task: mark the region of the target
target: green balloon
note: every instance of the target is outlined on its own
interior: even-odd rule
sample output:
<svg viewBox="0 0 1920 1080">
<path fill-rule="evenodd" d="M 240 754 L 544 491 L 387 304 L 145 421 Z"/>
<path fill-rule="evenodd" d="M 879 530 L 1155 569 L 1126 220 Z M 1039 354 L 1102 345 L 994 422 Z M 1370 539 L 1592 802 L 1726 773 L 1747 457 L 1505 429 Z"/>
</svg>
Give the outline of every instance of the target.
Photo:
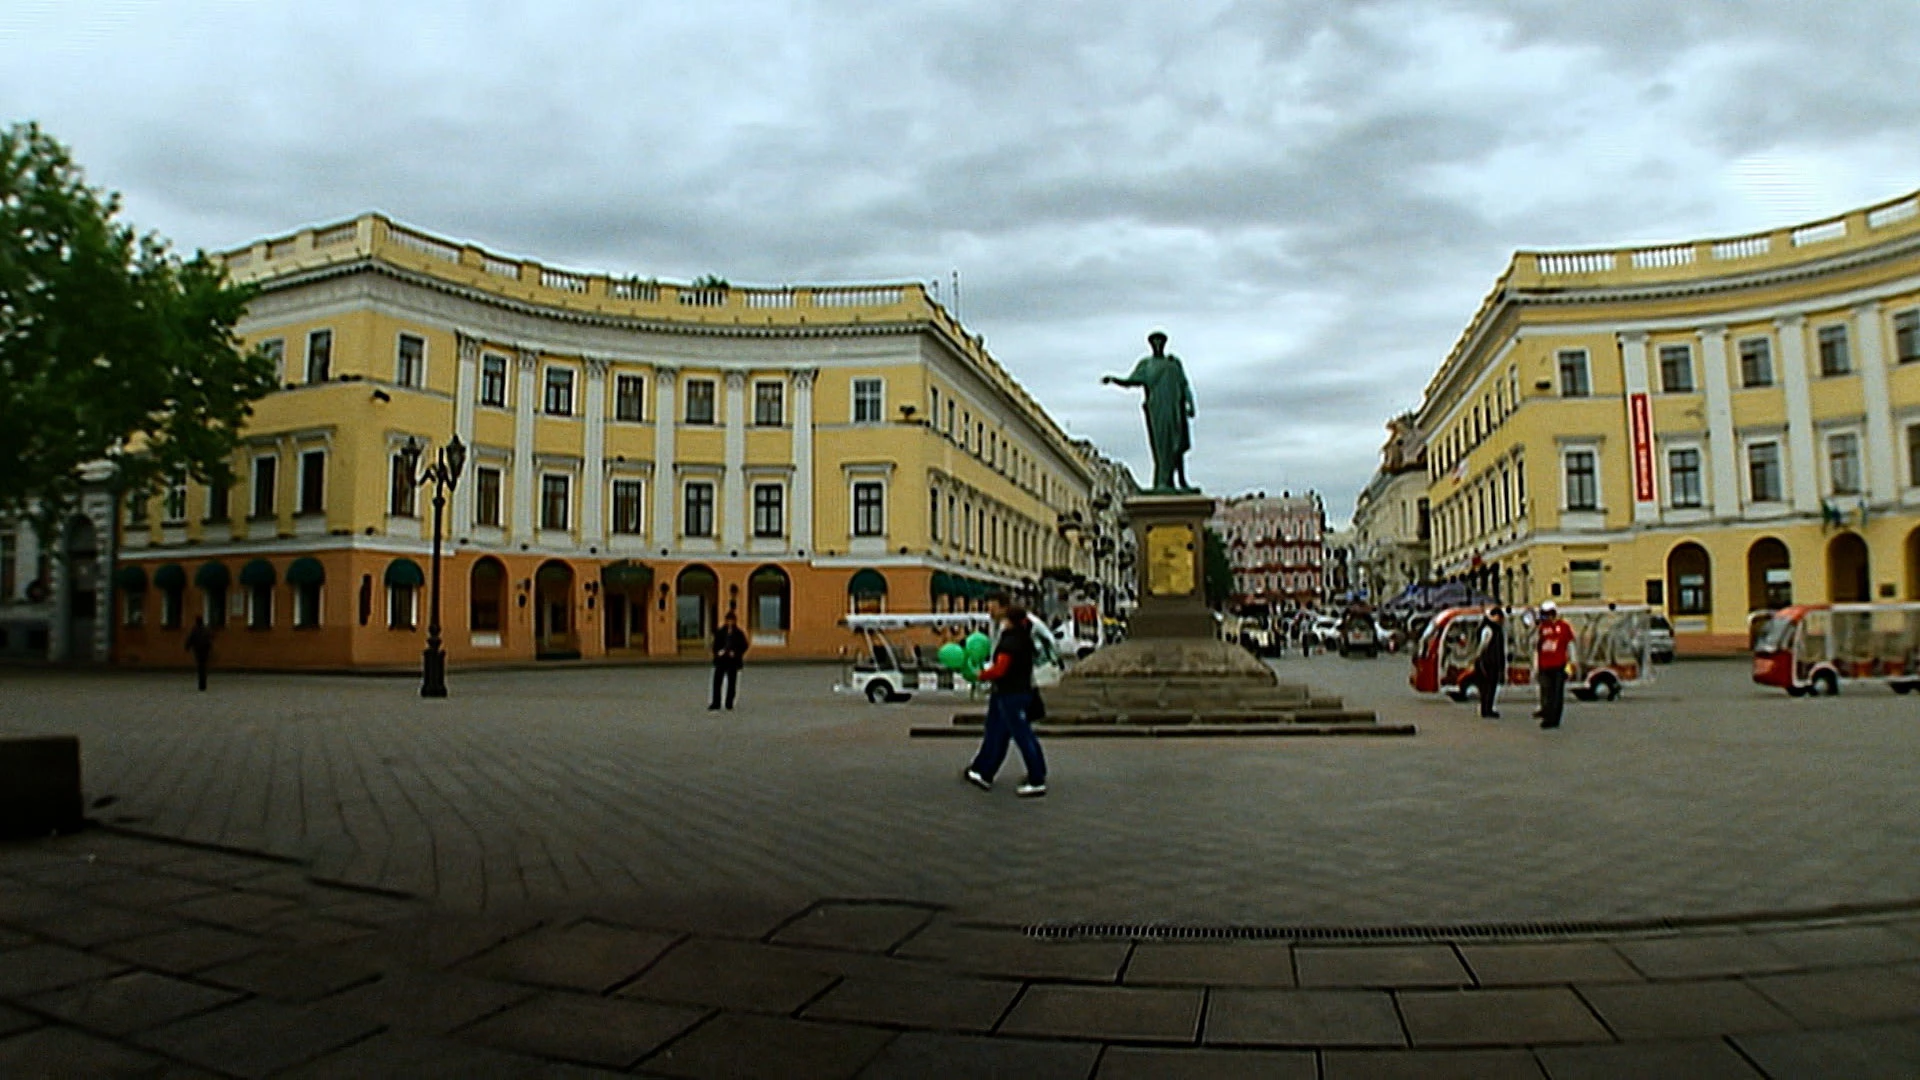
<svg viewBox="0 0 1920 1080">
<path fill-rule="evenodd" d="M 983 663 L 990 657 L 992 648 L 991 640 L 983 633 L 977 631 L 970 634 L 965 641 L 965 656 L 977 665 Z"/>
<path fill-rule="evenodd" d="M 939 662 L 945 667 L 953 671 L 959 672 L 964 670 L 966 666 L 966 653 L 960 644 L 951 642 L 941 646 L 937 654 Z"/>
</svg>

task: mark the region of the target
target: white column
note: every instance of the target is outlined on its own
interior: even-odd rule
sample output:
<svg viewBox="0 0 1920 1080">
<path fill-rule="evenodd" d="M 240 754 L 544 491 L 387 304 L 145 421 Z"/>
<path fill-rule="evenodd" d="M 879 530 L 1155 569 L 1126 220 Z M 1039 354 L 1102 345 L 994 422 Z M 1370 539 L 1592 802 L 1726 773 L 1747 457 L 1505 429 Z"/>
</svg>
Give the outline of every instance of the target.
<svg viewBox="0 0 1920 1080">
<path fill-rule="evenodd" d="M 1786 397 L 1787 421 L 1787 450 L 1792 490 L 1791 504 L 1796 512 L 1812 514 L 1818 511 L 1820 499 L 1816 468 L 1816 452 L 1811 407 L 1804 316 L 1792 315 L 1775 321 L 1780 343 L 1782 379 Z"/>
<path fill-rule="evenodd" d="M 659 367 L 656 371 L 655 416 L 655 443 L 652 482 L 654 488 L 652 542 L 662 548 L 674 546 L 674 517 L 675 477 L 674 464 L 676 423 L 675 388 L 677 369 Z"/>
<path fill-rule="evenodd" d="M 583 359 L 587 377 L 584 398 L 585 418 L 583 471 L 581 479 L 581 534 L 583 542 L 590 546 L 605 546 L 607 528 L 603 504 L 606 481 L 605 469 L 606 387 L 609 364 L 608 360 L 589 357 Z"/>
<path fill-rule="evenodd" d="M 722 540 L 725 548 L 735 551 L 744 548 L 746 538 L 747 500 L 744 476 L 746 376 L 743 372 L 729 371 L 726 376 L 726 392 L 724 446 L 725 475 L 723 482 Z"/>
<path fill-rule="evenodd" d="M 477 393 L 480 341 L 461 333 L 457 338 L 458 346 L 454 395 L 455 415 L 455 435 L 471 450 L 474 439 L 475 407 Z M 473 519 L 474 487 L 470 470 L 453 492 L 452 517 L 447 530 L 449 536 L 458 536 L 470 529 Z"/>
<path fill-rule="evenodd" d="M 792 458 L 794 471 L 792 501 L 792 546 L 812 557 L 814 546 L 813 485 L 813 445 L 812 389 L 815 373 L 811 368 L 792 372 L 793 399 Z"/>
<path fill-rule="evenodd" d="M 1634 395 L 1650 395 L 1647 338 L 1641 331 L 1622 334 L 1621 343 L 1625 393 L 1628 471 L 1626 493 L 1632 500 L 1633 511 L 1632 518 L 1635 523 L 1655 521 L 1659 518 L 1659 494 L 1660 474 L 1651 422 L 1651 402 L 1649 397 L 1646 437 L 1649 444 L 1649 453 L 1656 456 L 1653 466 L 1653 499 L 1645 501 L 1639 499 L 1636 478 L 1639 466 L 1636 447 L 1633 440 L 1633 416 L 1632 404 Z"/>
<path fill-rule="evenodd" d="M 1738 517 L 1740 512 L 1739 487 L 1739 449 L 1735 440 L 1731 398 L 1731 383 L 1727 328 L 1723 325 L 1706 328 L 1699 333 L 1701 359 L 1704 375 L 1708 437 L 1707 469 L 1711 479 L 1707 494 L 1715 516 L 1723 518 Z"/>
<path fill-rule="evenodd" d="M 514 404 L 514 438 L 511 485 L 511 536 L 516 542 L 530 543 L 534 536 L 535 479 L 534 468 L 534 436 L 538 356 L 534 351 L 522 349 L 517 356 L 517 382 Z"/>
<path fill-rule="evenodd" d="M 1866 475 L 1864 489 L 1871 505 L 1890 504 L 1896 500 L 1899 488 L 1889 392 L 1888 359 L 1884 345 L 1879 302 L 1872 302 L 1857 308 L 1854 314 L 1854 332 L 1860 357 L 1865 425 L 1863 456 Z"/>
</svg>

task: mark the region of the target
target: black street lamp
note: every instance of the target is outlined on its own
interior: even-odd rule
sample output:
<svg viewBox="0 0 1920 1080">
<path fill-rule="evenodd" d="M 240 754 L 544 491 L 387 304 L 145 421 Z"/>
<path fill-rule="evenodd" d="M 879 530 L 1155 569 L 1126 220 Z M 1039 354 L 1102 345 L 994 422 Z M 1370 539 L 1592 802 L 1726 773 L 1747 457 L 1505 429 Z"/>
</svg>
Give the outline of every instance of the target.
<svg viewBox="0 0 1920 1080">
<path fill-rule="evenodd" d="M 455 488 L 464 466 L 467 450 L 456 433 L 447 445 L 437 451 L 433 460 L 421 471 L 420 464 L 423 447 L 418 437 L 410 437 L 403 450 L 409 474 L 417 485 L 434 484 L 430 611 L 427 644 L 423 654 L 423 679 L 420 696 L 431 698 L 445 698 L 448 694 L 445 677 L 446 659 L 441 636 L 441 568 L 443 515 L 447 493 Z"/>
</svg>

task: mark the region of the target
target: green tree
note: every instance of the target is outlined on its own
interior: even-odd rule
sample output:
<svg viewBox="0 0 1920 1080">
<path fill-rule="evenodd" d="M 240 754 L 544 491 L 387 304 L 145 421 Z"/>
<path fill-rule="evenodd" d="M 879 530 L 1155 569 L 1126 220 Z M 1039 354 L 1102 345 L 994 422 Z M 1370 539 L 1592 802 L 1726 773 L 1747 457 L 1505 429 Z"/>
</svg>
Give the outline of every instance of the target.
<svg viewBox="0 0 1920 1080">
<path fill-rule="evenodd" d="M 1204 538 L 1204 589 L 1207 605 L 1221 611 L 1233 594 L 1233 572 L 1223 537 L 1212 528 L 1206 528 Z"/>
<path fill-rule="evenodd" d="M 145 495 L 166 479 L 185 476 L 202 482 L 230 480 L 228 463 L 253 402 L 275 387 L 273 361 L 260 352 L 244 352 L 233 331 L 253 291 L 227 282 L 223 267 L 201 252 L 186 260 L 173 255 L 165 241 L 118 221 L 120 197 L 90 187 L 66 148 L 29 122 L 0 130 L 0 462 L 0 516 L 31 514 L 44 533 L 77 503 L 83 467 L 102 461 L 111 468 L 107 483 L 132 495 Z"/>
</svg>

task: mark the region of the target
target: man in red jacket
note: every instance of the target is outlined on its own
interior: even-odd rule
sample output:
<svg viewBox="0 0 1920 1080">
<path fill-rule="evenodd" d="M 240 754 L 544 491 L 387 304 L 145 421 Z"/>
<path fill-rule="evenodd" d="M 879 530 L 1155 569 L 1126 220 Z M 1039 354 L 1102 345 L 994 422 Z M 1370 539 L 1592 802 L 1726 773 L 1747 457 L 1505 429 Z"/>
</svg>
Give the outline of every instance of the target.
<svg viewBox="0 0 1920 1080">
<path fill-rule="evenodd" d="M 1555 729 L 1561 725 L 1569 667 L 1574 663 L 1575 634 L 1570 624 L 1559 617 L 1557 604 L 1548 600 L 1540 608 L 1537 634 L 1536 677 L 1539 684 L 1541 707 L 1536 715 L 1541 717 L 1541 729 Z"/>
<path fill-rule="evenodd" d="M 1018 746 L 1027 769 L 1027 777 L 1016 789 L 1016 795 L 1029 798 L 1046 796 L 1047 768 L 1045 758 L 1032 727 L 1031 713 L 1035 697 L 1033 680 L 1034 654 L 1033 634 L 1027 611 L 1016 604 L 1004 607 L 999 636 L 991 662 L 980 673 L 980 678 L 992 685 L 981 748 L 963 775 L 968 782 L 988 791 L 1006 755 L 1010 742 Z"/>
</svg>

